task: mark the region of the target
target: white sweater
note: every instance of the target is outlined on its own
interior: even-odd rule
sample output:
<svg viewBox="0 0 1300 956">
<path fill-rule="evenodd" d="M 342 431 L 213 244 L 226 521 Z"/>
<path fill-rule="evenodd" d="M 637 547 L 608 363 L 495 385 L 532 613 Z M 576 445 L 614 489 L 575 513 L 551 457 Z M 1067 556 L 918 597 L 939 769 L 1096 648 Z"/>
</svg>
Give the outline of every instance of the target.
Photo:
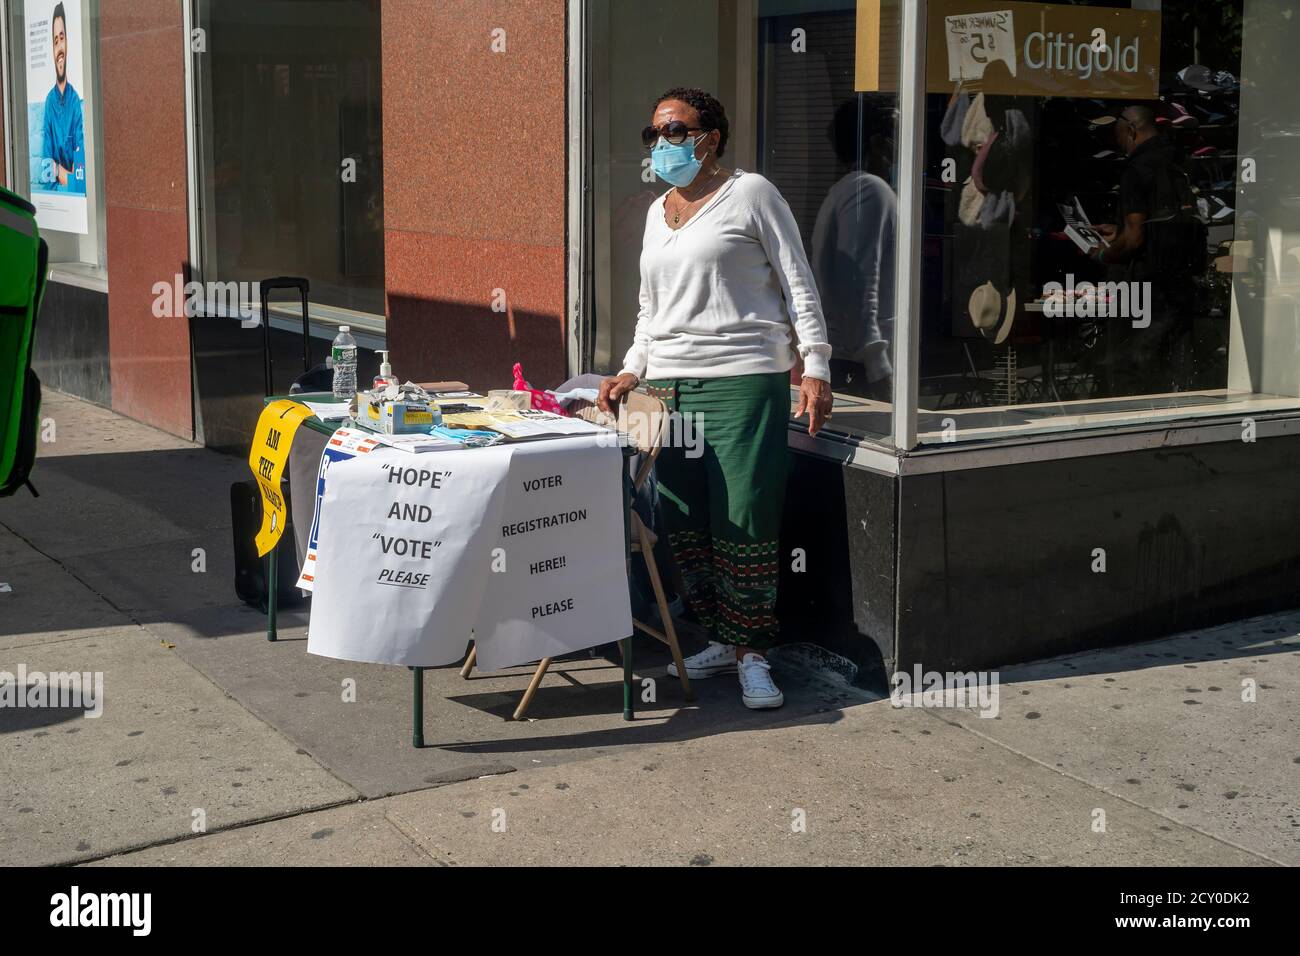
<svg viewBox="0 0 1300 956">
<path fill-rule="evenodd" d="M 790 331 L 796 335 L 806 377 L 829 381 L 830 348 L 819 298 L 794 216 L 778 190 L 762 175 L 737 170 L 681 228 L 670 229 L 664 219 L 665 193 L 648 210 L 640 264 L 640 306 L 633 343 L 625 357 L 621 372 L 645 378 L 705 378 L 790 371 L 796 358 Z"/>
</svg>

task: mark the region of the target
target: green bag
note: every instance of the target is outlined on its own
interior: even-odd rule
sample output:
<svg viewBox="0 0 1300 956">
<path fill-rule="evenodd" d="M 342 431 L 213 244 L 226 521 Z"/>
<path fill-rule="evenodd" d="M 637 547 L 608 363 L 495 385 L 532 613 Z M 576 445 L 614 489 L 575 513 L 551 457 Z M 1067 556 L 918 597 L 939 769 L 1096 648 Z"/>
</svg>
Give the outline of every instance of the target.
<svg viewBox="0 0 1300 956">
<path fill-rule="evenodd" d="M 44 290 L 48 266 L 48 246 L 39 234 L 32 205 L 13 193 L 0 187 L 0 362 L 0 496 L 11 495 L 24 486 L 36 494 L 28 478 L 35 459 L 40 406 L 40 382 L 31 367 L 35 324 Z"/>
</svg>

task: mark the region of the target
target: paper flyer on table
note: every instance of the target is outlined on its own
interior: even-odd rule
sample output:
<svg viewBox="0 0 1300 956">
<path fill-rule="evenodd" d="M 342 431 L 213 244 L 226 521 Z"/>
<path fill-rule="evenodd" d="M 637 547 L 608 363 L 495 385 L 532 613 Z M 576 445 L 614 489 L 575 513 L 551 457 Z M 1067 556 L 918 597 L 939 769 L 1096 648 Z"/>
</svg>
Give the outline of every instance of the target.
<svg viewBox="0 0 1300 956">
<path fill-rule="evenodd" d="M 335 463 L 353 458 L 360 454 L 367 454 L 379 445 L 374 436 L 359 429 L 339 428 L 326 443 L 319 463 L 312 520 L 307 542 L 307 551 L 296 587 L 302 590 L 313 591 L 320 529 L 321 504 L 326 482 L 327 471 Z"/>
<path fill-rule="evenodd" d="M 441 451 L 462 449 L 466 447 L 460 442 L 437 435 L 424 434 L 391 435 L 376 433 L 372 436 L 381 444 L 409 453 L 423 453 L 433 451 Z"/>
<path fill-rule="evenodd" d="M 348 418 L 350 414 L 350 402 L 341 402 L 325 403 L 306 401 L 301 404 L 306 405 L 316 417 L 324 421 L 338 420 Z"/>
<path fill-rule="evenodd" d="M 533 410 L 494 410 L 448 414 L 443 417 L 447 424 L 461 428 L 488 428 L 514 439 L 577 434 L 598 434 L 607 430 L 584 419 L 556 415 L 552 413 Z"/>
</svg>

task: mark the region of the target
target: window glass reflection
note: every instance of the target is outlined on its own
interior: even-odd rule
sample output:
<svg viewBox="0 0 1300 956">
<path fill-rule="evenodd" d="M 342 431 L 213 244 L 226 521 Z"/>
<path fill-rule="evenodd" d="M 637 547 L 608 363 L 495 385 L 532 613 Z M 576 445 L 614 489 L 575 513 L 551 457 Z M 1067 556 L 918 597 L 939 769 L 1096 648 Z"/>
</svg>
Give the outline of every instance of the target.
<svg viewBox="0 0 1300 956">
<path fill-rule="evenodd" d="M 1246 171 L 1257 152 L 1295 135 L 1291 90 L 1299 63 L 1266 52 L 1297 29 L 1265 0 L 1214 0 L 1193 5 L 1113 2 L 1062 4 L 1006 3 L 995 12 L 967 0 L 941 0 L 930 5 L 927 89 L 926 171 L 919 429 L 922 441 L 960 440 L 1062 428 L 1295 406 L 1296 378 L 1249 367 L 1251 344 L 1277 337 L 1254 306 L 1267 265 L 1259 237 L 1288 212 L 1297 184 L 1295 166 L 1273 165 L 1266 189 Z M 1267 190 L 1280 202 L 1260 205 Z"/>
<path fill-rule="evenodd" d="M 200 211 L 202 270 L 207 281 L 256 281 L 276 274 L 309 276 L 312 301 L 382 316 L 384 309 L 380 13 L 377 0 L 299 0 L 287 3 L 247 3 L 236 0 L 199 0 L 196 23 L 205 33 L 205 52 L 196 56 L 199 170 L 203 198 Z"/>
</svg>

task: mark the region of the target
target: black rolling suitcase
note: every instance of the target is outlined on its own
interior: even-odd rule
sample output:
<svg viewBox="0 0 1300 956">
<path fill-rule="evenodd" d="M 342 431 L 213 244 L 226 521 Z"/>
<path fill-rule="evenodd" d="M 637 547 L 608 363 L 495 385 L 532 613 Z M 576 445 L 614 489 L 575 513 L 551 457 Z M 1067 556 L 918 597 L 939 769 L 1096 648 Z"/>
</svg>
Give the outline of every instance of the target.
<svg viewBox="0 0 1300 956">
<path fill-rule="evenodd" d="M 267 557 L 258 557 L 254 539 L 262 523 L 261 498 L 257 484 L 252 478 L 231 484 L 230 493 L 235 565 L 235 589 L 240 600 L 263 611 L 267 610 Z M 273 363 L 270 344 L 269 294 L 278 289 L 293 289 L 299 292 L 301 302 L 304 374 L 310 369 L 308 298 L 309 284 L 307 279 L 295 277 L 274 277 L 260 282 L 265 396 L 271 396 L 273 389 Z M 273 553 L 276 558 L 277 603 L 281 608 L 302 604 L 303 595 L 295 586 L 299 572 L 288 484 L 281 485 L 285 497 L 287 521 L 280 543 Z"/>
<path fill-rule="evenodd" d="M 265 612 L 267 608 L 267 557 L 258 557 L 255 539 L 262 522 L 261 497 L 255 481 L 249 480 L 232 483 L 230 490 L 235 566 L 235 589 L 240 600 Z M 297 606 L 303 602 L 302 594 L 295 586 L 300 571 L 291 519 L 286 525 L 283 537 L 274 552 L 276 559 L 277 604 L 281 607 Z M 286 495 L 286 508 L 290 507 L 287 495 L 288 483 L 281 485 Z"/>
</svg>

